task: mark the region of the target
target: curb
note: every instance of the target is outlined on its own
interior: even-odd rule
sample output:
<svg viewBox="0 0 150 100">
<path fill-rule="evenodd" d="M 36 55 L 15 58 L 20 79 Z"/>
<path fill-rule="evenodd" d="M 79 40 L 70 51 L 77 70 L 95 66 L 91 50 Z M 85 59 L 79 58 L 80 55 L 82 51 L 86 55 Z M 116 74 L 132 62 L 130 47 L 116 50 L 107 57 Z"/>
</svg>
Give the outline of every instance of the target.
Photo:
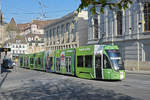
<svg viewBox="0 0 150 100">
<path fill-rule="evenodd" d="M 146 75 L 150 75 L 150 71 L 147 71 L 143 72 L 145 71 L 140 72 L 139 70 L 139 72 L 131 71 L 124 71 L 128 74 L 137 74 Z"/>
</svg>

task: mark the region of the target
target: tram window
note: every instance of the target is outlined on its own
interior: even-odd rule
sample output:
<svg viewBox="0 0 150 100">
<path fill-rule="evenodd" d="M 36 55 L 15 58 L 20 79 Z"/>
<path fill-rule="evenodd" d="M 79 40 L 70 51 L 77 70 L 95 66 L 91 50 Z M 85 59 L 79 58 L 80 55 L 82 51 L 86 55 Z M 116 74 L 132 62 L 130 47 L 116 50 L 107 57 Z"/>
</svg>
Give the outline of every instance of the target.
<svg viewBox="0 0 150 100">
<path fill-rule="evenodd" d="M 27 60 L 27 67 L 29 62 L 28 61 L 28 59 L 25 59 Z"/>
<path fill-rule="evenodd" d="M 45 66 L 47 67 L 48 62 L 48 58 L 46 56 L 45 58 Z"/>
<path fill-rule="evenodd" d="M 77 66 L 79 67 L 83 67 L 83 56 L 77 56 Z"/>
<path fill-rule="evenodd" d="M 95 64 L 96 68 L 100 68 L 101 66 L 101 56 L 100 55 L 96 55 L 95 58 Z"/>
<path fill-rule="evenodd" d="M 26 58 L 24 58 L 24 64 L 26 67 Z"/>
<path fill-rule="evenodd" d="M 20 60 L 20 64 L 22 67 L 23 63 L 23 58 L 21 56 Z"/>
<path fill-rule="evenodd" d="M 70 72 L 71 70 L 71 57 L 66 57 L 66 68 L 67 72 Z"/>
<path fill-rule="evenodd" d="M 56 68 L 58 72 L 60 69 L 60 58 L 56 58 Z"/>
<path fill-rule="evenodd" d="M 104 69 L 111 69 L 111 66 L 107 56 L 105 54 L 104 57 L 104 61 L 103 59 Z"/>
<path fill-rule="evenodd" d="M 33 58 L 30 58 L 30 63 L 33 64 L 34 63 Z"/>
<path fill-rule="evenodd" d="M 71 57 L 69 57 L 69 73 L 71 70 Z"/>
<path fill-rule="evenodd" d="M 68 73 L 68 66 L 69 62 L 68 61 L 68 57 L 66 57 L 66 69 Z"/>
<path fill-rule="evenodd" d="M 43 59 L 41 59 L 41 65 L 43 65 Z"/>
<path fill-rule="evenodd" d="M 37 61 L 40 66 L 41 64 L 41 59 L 39 57 Z"/>
<path fill-rule="evenodd" d="M 92 55 L 86 55 L 85 58 L 85 67 L 91 68 L 92 66 Z"/>
<path fill-rule="evenodd" d="M 36 65 L 38 65 L 38 59 L 36 57 Z"/>
<path fill-rule="evenodd" d="M 52 66 L 53 64 L 53 57 L 50 57 L 49 61 L 49 65 Z"/>
</svg>

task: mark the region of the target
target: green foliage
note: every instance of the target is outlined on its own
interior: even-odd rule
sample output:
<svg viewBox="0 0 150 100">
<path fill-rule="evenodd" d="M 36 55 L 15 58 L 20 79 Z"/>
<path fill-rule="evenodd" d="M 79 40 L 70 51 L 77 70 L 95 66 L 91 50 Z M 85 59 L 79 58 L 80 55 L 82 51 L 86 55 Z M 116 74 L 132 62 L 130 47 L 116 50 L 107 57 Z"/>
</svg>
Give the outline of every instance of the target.
<svg viewBox="0 0 150 100">
<path fill-rule="evenodd" d="M 113 8 L 117 8 L 121 10 L 121 9 L 125 9 L 128 8 L 128 4 L 132 4 L 132 0 L 121 0 L 117 2 L 114 2 L 115 0 L 80 0 L 81 2 L 77 10 L 79 12 L 83 10 L 83 9 L 89 7 L 87 6 L 91 5 L 91 9 L 90 10 L 92 14 L 95 14 L 96 12 L 96 8 L 99 4 L 101 6 L 100 11 L 100 13 L 104 13 L 104 9 L 107 5 L 111 11 Z M 114 1 L 112 2 L 110 1 Z"/>
<path fill-rule="evenodd" d="M 16 35 L 16 38 L 19 39 L 24 39 L 24 37 L 20 35 Z"/>
</svg>

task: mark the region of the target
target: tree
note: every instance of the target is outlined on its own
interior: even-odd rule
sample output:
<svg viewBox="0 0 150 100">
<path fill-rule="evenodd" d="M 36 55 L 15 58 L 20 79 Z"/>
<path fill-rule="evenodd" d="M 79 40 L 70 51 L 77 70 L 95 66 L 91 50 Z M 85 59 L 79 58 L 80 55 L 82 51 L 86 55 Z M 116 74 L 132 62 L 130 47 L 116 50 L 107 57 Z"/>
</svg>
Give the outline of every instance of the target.
<svg viewBox="0 0 150 100">
<path fill-rule="evenodd" d="M 116 7 L 117 8 L 121 9 L 125 9 L 128 8 L 128 4 L 131 4 L 132 2 L 132 0 L 80 0 L 81 2 L 77 10 L 78 12 L 84 9 L 85 7 L 86 9 L 89 5 L 93 5 L 92 6 L 90 10 L 92 14 L 95 14 L 96 12 L 96 7 L 99 5 L 101 5 L 100 10 L 101 13 L 104 13 L 104 9 L 107 5 L 108 6 L 110 10 L 111 10 Z"/>
</svg>

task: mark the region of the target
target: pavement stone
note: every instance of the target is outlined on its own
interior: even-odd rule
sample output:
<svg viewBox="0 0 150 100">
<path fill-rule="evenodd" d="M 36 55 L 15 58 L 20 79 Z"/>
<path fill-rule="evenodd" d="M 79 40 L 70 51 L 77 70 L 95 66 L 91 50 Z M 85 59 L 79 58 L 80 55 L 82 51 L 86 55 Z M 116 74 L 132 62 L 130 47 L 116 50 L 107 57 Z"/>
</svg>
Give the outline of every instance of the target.
<svg viewBox="0 0 150 100">
<path fill-rule="evenodd" d="M 1 87 L 3 83 L 3 82 L 7 76 L 7 75 L 9 71 L 8 70 L 3 68 L 2 71 L 2 73 L 0 75 L 0 89 Z"/>
<path fill-rule="evenodd" d="M 4 73 L 0 74 L 0 88 L 4 80 L 6 75 L 7 75 L 7 73 Z"/>
</svg>

